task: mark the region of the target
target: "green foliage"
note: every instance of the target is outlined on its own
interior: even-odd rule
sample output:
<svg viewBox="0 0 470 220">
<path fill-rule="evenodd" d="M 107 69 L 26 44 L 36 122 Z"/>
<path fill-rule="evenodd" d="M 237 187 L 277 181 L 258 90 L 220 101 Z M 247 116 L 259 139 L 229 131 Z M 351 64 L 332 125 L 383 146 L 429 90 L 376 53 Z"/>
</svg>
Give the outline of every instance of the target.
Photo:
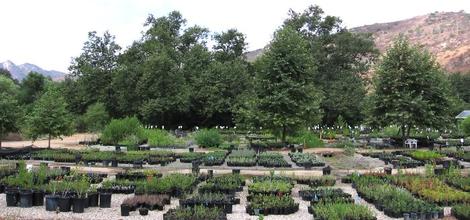
<svg viewBox="0 0 470 220">
<path fill-rule="evenodd" d="M 314 206 L 315 214 L 315 218 L 323 219 L 336 220 L 348 219 L 351 220 L 372 220 L 376 219 L 372 211 L 365 206 L 361 205 L 344 203 L 323 203 Z"/>
<path fill-rule="evenodd" d="M 7 133 L 17 131 L 18 123 L 20 115 L 18 114 L 19 110 L 18 102 L 15 98 L 18 92 L 18 88 L 17 87 L 12 80 L 0 74 L 0 148 L 1 146 L 1 140 Z"/>
<path fill-rule="evenodd" d="M 434 151 L 416 150 L 418 151 L 415 151 L 411 152 L 410 156 L 415 159 L 425 161 L 429 161 L 438 159 L 443 157 L 444 156 L 439 153 Z"/>
<path fill-rule="evenodd" d="M 177 138 L 168 132 L 164 130 L 157 129 L 154 129 L 150 130 L 146 130 L 146 134 L 148 139 L 148 142 L 149 146 L 156 147 L 175 147 L 175 146 L 178 142 Z"/>
<path fill-rule="evenodd" d="M 312 5 L 302 12 L 289 11 L 290 17 L 284 22 L 284 26 L 290 26 L 302 35 L 308 42 L 308 48 L 311 55 L 317 64 L 318 72 L 315 77 L 315 85 L 321 88 L 325 97 L 321 103 L 321 108 L 325 114 L 323 115 L 322 122 L 328 126 L 332 126 L 340 115 L 344 118 L 347 123 L 351 125 L 356 125 L 360 123 L 364 116 L 362 112 L 363 104 L 366 92 L 365 83 L 362 78 L 362 74 L 367 72 L 371 65 L 379 53 L 375 46 L 371 34 L 352 33 L 347 30 L 342 23 L 340 18 L 333 16 L 325 15 L 323 10 L 318 6 Z"/>
<path fill-rule="evenodd" d="M 303 147 L 309 148 L 320 147 L 324 146 L 324 145 L 323 141 L 319 139 L 318 135 L 312 132 L 306 131 L 305 130 L 301 132 L 294 136 L 289 138 L 288 141 L 291 143 L 303 144 L 305 146 Z"/>
<path fill-rule="evenodd" d="M 417 46 L 410 45 L 406 39 L 400 37 L 393 44 L 377 67 L 376 72 L 376 76 L 374 84 L 375 92 L 373 96 L 373 106 L 371 110 L 371 123 L 379 126 L 398 125 L 401 129 L 403 139 L 406 139 L 409 130 L 413 127 L 442 129 L 449 122 L 450 118 L 449 106 L 451 105 L 449 87 L 448 83 L 438 64 L 429 52 L 425 51 Z"/>
<path fill-rule="evenodd" d="M 83 120 L 86 126 L 88 131 L 96 132 L 102 130 L 108 122 L 110 118 L 103 103 L 96 103 L 88 107 L 86 112 L 83 116 Z"/>
<path fill-rule="evenodd" d="M 278 134 L 284 142 L 287 134 L 295 132 L 298 128 L 319 122 L 320 117 L 319 104 L 322 98 L 321 94 L 312 82 L 313 78 L 316 73 L 316 66 L 308 50 L 308 42 L 298 33 L 293 29 L 289 27 L 284 27 L 277 31 L 274 38 L 266 52 L 256 62 L 256 82 L 257 96 L 254 101 L 250 102 L 247 108 L 242 110 L 242 115 L 253 118 L 261 123 L 265 127 Z"/>
<path fill-rule="evenodd" d="M 222 143 L 223 141 L 222 136 L 218 130 L 216 129 L 202 129 L 198 131 L 197 131 L 194 137 L 196 141 L 197 144 L 202 147 L 219 147 Z"/>
<path fill-rule="evenodd" d="M 130 144 L 136 145 L 145 138 L 145 131 L 142 125 L 139 120 L 135 117 L 127 117 L 123 119 L 113 119 L 104 129 L 101 135 L 101 141 L 105 144 L 112 144 L 114 145 L 119 143 L 122 141 L 126 141 Z"/>
<path fill-rule="evenodd" d="M 460 126 L 461 126 L 462 131 L 463 131 L 466 136 L 470 136 L 470 117 L 468 117 L 462 121 Z"/>
<path fill-rule="evenodd" d="M 115 37 L 108 32 L 104 32 L 103 36 L 100 36 L 94 31 L 88 33 L 88 39 L 84 44 L 80 56 L 73 58 L 72 63 L 69 69 L 71 73 L 70 78 L 74 80 L 68 82 L 70 86 L 65 93 L 70 95 L 67 96 L 73 107 L 72 111 L 79 113 L 83 113 L 87 107 L 94 103 L 101 102 L 110 110 L 114 109 L 116 104 L 112 97 L 112 86 L 111 84 L 114 71 L 116 71 L 118 64 L 118 55 L 121 48 L 115 41 Z"/>
<path fill-rule="evenodd" d="M 452 214 L 458 219 L 470 219 L 470 205 L 468 204 L 459 204 L 461 205 L 456 205 L 452 207 Z"/>
<path fill-rule="evenodd" d="M 70 135 L 73 131 L 73 126 L 71 117 L 66 108 L 67 104 L 57 88 L 52 85 L 50 85 L 42 96 L 34 103 L 33 110 L 26 117 L 26 132 L 34 141 L 42 135 L 47 135 L 49 140 L 48 148 L 50 146 L 50 138 L 59 137 L 63 135 Z"/>
<path fill-rule="evenodd" d="M 46 77 L 39 73 L 35 72 L 30 72 L 21 82 L 20 86 L 19 99 L 19 103 L 27 105 L 32 104 L 41 97 L 41 96 L 47 88 L 48 79 Z"/>
</svg>

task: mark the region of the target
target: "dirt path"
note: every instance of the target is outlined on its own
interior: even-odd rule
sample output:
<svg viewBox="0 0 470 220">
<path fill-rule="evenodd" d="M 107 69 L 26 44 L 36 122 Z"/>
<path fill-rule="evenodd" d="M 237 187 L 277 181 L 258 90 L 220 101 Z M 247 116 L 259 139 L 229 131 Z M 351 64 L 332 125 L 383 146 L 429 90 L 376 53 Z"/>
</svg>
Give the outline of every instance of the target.
<svg viewBox="0 0 470 220">
<path fill-rule="evenodd" d="M 79 144 L 80 141 L 89 141 L 94 139 L 97 137 L 95 134 L 85 133 L 78 133 L 71 136 L 63 137 L 63 139 L 55 139 L 51 140 L 51 148 L 68 148 L 79 149 L 84 148 L 84 146 Z M 16 148 L 28 146 L 33 145 L 36 147 L 40 147 L 45 148 L 48 146 L 48 140 L 46 139 L 40 139 L 42 140 L 30 141 L 32 140 L 22 141 L 10 141 L 2 142 L 2 147 L 11 147 Z"/>
</svg>

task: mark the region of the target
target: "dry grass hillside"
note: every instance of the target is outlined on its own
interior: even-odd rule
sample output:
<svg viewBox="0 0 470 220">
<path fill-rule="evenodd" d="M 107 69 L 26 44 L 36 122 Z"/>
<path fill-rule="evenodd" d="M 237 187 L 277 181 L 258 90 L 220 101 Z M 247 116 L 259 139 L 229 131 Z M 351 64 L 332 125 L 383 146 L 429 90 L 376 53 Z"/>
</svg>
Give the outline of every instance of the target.
<svg viewBox="0 0 470 220">
<path fill-rule="evenodd" d="M 444 69 L 450 72 L 470 72 L 470 14 L 462 12 L 438 12 L 420 16 L 405 20 L 393 22 L 368 25 L 350 29 L 354 32 L 368 32 L 373 33 L 377 47 L 383 52 L 387 49 L 395 38 L 400 34 L 406 36 L 412 43 L 421 45 L 435 55 L 438 61 Z"/>
</svg>

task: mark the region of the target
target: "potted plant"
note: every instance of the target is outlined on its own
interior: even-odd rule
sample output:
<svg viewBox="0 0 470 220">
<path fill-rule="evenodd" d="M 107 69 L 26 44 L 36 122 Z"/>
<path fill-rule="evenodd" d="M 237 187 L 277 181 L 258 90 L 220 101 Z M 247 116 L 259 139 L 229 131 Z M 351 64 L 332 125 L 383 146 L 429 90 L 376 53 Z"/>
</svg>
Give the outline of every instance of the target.
<svg viewBox="0 0 470 220">
<path fill-rule="evenodd" d="M 45 196 L 44 187 L 45 183 L 46 185 L 47 177 L 47 171 L 48 167 L 47 164 L 41 164 L 37 172 L 36 177 L 36 186 L 34 187 L 33 196 L 33 206 L 43 206 L 44 204 L 44 194 Z"/>
<path fill-rule="evenodd" d="M 72 203 L 73 209 L 71 210 L 75 213 L 83 213 L 85 207 L 88 202 L 87 196 L 87 192 L 89 188 L 90 185 L 88 179 L 85 175 L 80 175 L 80 179 L 77 181 L 73 183 L 74 189 L 76 193 L 76 197 L 72 198 Z"/>
<path fill-rule="evenodd" d="M 329 166 L 327 166 L 322 169 L 323 173 L 323 175 L 330 175 L 331 173 L 332 168 Z"/>
<path fill-rule="evenodd" d="M 122 203 L 120 207 L 121 207 L 121 216 L 129 216 L 130 210 L 131 212 L 131 207 L 127 204 Z"/>
<path fill-rule="evenodd" d="M 99 204 L 101 208 L 110 208 L 111 206 L 112 188 L 112 184 L 110 181 L 106 181 L 104 182 L 103 183 L 103 187 L 99 193 Z"/>
<path fill-rule="evenodd" d="M 19 164 L 19 169 L 17 177 L 20 189 L 19 194 L 19 206 L 23 208 L 32 207 L 33 203 L 33 193 L 32 189 L 34 184 L 34 177 L 32 173 L 31 173 L 26 170 L 26 166 L 24 162 L 23 162 Z"/>
<path fill-rule="evenodd" d="M 91 207 L 98 207 L 98 198 L 97 187 L 95 186 L 90 186 L 87 193 L 88 201 L 88 206 Z"/>
<path fill-rule="evenodd" d="M 139 211 L 140 215 L 144 216 L 148 215 L 148 209 L 146 208 L 139 208 Z"/>
<path fill-rule="evenodd" d="M 46 211 L 56 211 L 58 206 L 58 195 L 56 195 L 56 191 L 58 187 L 58 183 L 55 181 L 51 181 L 47 187 L 48 187 L 48 191 L 52 194 L 49 194 L 45 196 L 46 206 Z"/>
<path fill-rule="evenodd" d="M 61 192 L 58 199 L 58 205 L 60 212 L 69 212 L 71 209 L 71 204 L 72 206 L 70 195 L 71 183 L 68 181 L 63 181 L 65 180 L 61 181 L 59 185 L 60 187 L 60 192 Z"/>
</svg>

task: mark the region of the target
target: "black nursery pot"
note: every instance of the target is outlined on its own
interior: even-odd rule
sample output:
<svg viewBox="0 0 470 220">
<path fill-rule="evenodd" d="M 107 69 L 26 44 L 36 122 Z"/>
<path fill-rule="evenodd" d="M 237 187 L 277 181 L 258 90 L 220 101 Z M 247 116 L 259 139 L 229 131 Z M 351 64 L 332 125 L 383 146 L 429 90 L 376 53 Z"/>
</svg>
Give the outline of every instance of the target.
<svg viewBox="0 0 470 220">
<path fill-rule="evenodd" d="M 116 160 L 112 160 L 111 162 L 111 166 L 114 167 L 118 167 L 118 161 Z"/>
<path fill-rule="evenodd" d="M 131 212 L 131 207 L 125 204 L 121 204 L 121 216 L 129 216 L 130 210 Z"/>
<path fill-rule="evenodd" d="M 146 208 L 140 208 L 139 211 L 140 215 L 144 216 L 148 215 L 148 209 Z"/>
<path fill-rule="evenodd" d="M 112 193 L 106 192 L 101 192 L 99 196 L 100 206 L 102 208 L 110 208 L 111 206 L 111 201 Z"/>
<path fill-rule="evenodd" d="M 392 168 L 388 167 L 385 167 L 384 170 L 387 175 L 391 175 L 392 173 Z"/>
<path fill-rule="evenodd" d="M 92 193 L 88 193 L 88 206 L 91 207 L 98 207 L 98 193 L 94 192 Z"/>
<path fill-rule="evenodd" d="M 58 206 L 58 196 L 54 195 L 46 195 L 45 198 L 46 207 L 46 211 L 56 211 Z"/>
<path fill-rule="evenodd" d="M 59 211 L 62 212 L 68 212 L 72 209 L 71 208 L 72 203 L 70 197 L 59 197 L 58 199 L 58 203 Z"/>
<path fill-rule="evenodd" d="M 17 190 L 12 189 L 8 189 L 5 191 L 6 197 L 6 201 L 7 207 L 13 207 L 17 206 L 17 205 L 19 198 L 19 194 Z"/>
<path fill-rule="evenodd" d="M 43 206 L 44 204 L 44 195 L 45 195 L 44 191 L 40 190 L 38 190 L 33 192 L 33 206 Z"/>
<path fill-rule="evenodd" d="M 73 198 L 72 200 L 72 204 L 73 208 L 72 209 L 73 213 L 83 213 L 87 202 L 88 202 L 88 199 L 86 198 Z"/>
<path fill-rule="evenodd" d="M 240 174 L 240 169 L 232 169 L 232 174 Z"/>
<path fill-rule="evenodd" d="M 323 175 L 330 175 L 331 174 L 331 170 L 332 170 L 330 166 L 327 166 L 322 169 L 323 173 Z"/>
<path fill-rule="evenodd" d="M 19 206 L 23 208 L 28 208 L 33 206 L 33 194 L 32 190 L 21 190 L 19 193 Z"/>
<path fill-rule="evenodd" d="M 189 150 L 189 152 L 194 152 L 194 148 L 192 147 L 190 147 Z"/>
</svg>

